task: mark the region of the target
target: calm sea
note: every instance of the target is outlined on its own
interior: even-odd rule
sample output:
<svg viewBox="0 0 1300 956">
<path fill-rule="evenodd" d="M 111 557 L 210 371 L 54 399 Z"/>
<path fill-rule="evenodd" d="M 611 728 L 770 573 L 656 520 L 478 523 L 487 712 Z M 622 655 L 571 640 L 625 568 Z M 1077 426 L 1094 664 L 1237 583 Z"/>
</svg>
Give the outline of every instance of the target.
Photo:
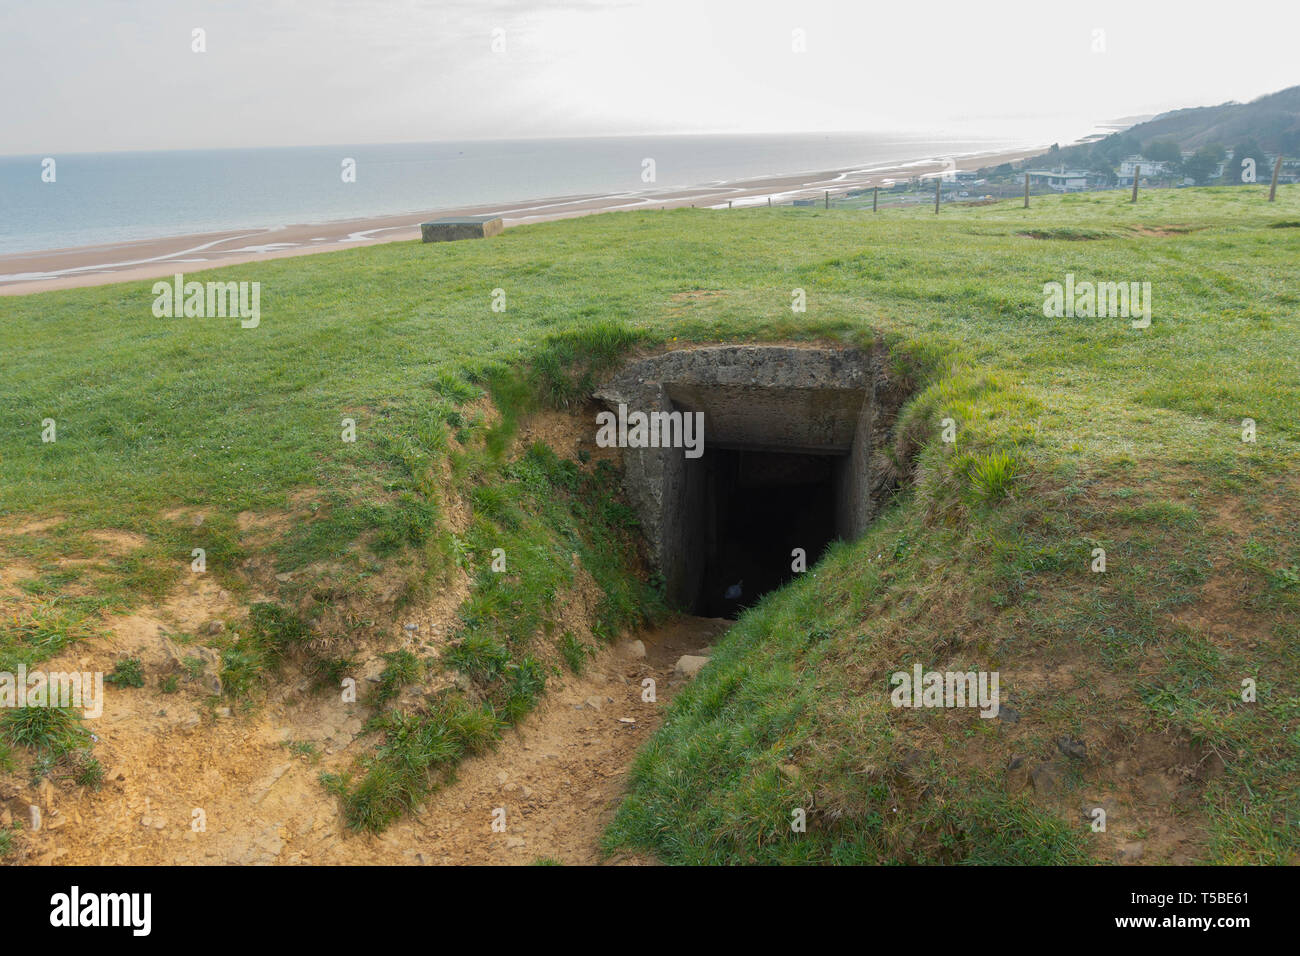
<svg viewBox="0 0 1300 956">
<path fill-rule="evenodd" d="M 1003 140 L 956 140 L 919 136 L 803 134 L 577 138 L 548 140 L 440 142 L 413 144 L 108 153 L 55 155 L 55 182 L 42 181 L 43 156 L 0 157 L 0 254 L 233 229 L 328 221 L 573 195 L 634 193 L 773 175 L 881 165 L 893 162 L 962 155 L 1024 145 Z M 342 181 L 343 159 L 356 161 L 356 182 Z M 641 181 L 645 158 L 655 160 L 655 183 Z"/>
</svg>

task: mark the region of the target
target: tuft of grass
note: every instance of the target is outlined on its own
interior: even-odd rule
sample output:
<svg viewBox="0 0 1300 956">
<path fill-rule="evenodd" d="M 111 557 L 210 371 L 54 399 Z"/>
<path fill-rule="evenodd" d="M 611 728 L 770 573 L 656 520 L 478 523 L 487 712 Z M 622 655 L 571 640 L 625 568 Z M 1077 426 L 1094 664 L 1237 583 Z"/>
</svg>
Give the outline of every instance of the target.
<svg viewBox="0 0 1300 956">
<path fill-rule="evenodd" d="M 341 687 L 342 681 L 353 673 L 356 667 L 356 661 L 354 657 L 348 656 L 320 656 L 312 659 L 309 663 L 309 671 L 312 676 L 313 686 L 317 689 L 329 689 L 334 690 Z"/>
<path fill-rule="evenodd" d="M 10 855 L 15 851 L 17 844 L 15 836 L 18 831 L 19 825 L 16 823 L 12 829 L 0 828 L 0 859 L 4 858 Z"/>
<path fill-rule="evenodd" d="M 490 705 L 485 704 L 477 707 L 464 706 L 455 708 L 451 714 L 449 722 L 452 733 L 466 754 L 479 754 L 487 751 L 495 744 L 504 725 L 494 712 Z"/>
<path fill-rule="evenodd" d="M 221 679 L 223 692 L 236 698 L 245 696 L 277 672 L 286 656 L 302 648 L 311 631 L 306 622 L 289 608 L 269 602 L 261 602 L 251 606 L 248 619 L 236 642 L 222 653 Z M 202 672 L 202 661 L 198 660 L 198 672 Z"/>
<path fill-rule="evenodd" d="M 382 655 L 387 665 L 381 676 L 375 696 L 376 704 L 383 704 L 398 696 L 403 688 L 419 680 L 423 671 L 423 665 L 419 658 L 408 650 L 399 650 Z"/>
<path fill-rule="evenodd" d="M 0 712 L 0 735 L 11 745 L 27 748 L 39 754 L 57 758 L 65 756 L 89 739 L 89 732 L 82 726 L 80 718 L 71 708 L 48 706 L 25 706 Z"/>
<path fill-rule="evenodd" d="M 507 723 L 512 724 L 517 722 L 535 707 L 545 687 L 546 679 L 541 663 L 529 654 L 518 662 L 507 665 L 504 687 L 504 701 L 501 707 L 501 718 Z"/>
<path fill-rule="evenodd" d="M 509 662 L 509 653 L 505 646 L 498 642 L 489 633 L 472 631 L 449 649 L 443 657 L 447 666 L 460 671 L 476 679 L 484 681 L 493 680 L 503 672 Z"/>
<path fill-rule="evenodd" d="M 1022 477 L 1019 471 L 1019 464 L 1013 455 L 1004 451 L 994 451 L 971 459 L 968 470 L 971 485 L 979 497 L 988 502 L 995 502 L 1009 496 L 1013 489 L 1015 482 Z"/>
<path fill-rule="evenodd" d="M 294 756 L 305 757 L 309 759 L 312 763 L 318 762 L 321 755 L 319 749 L 316 744 L 310 741 L 303 741 L 288 741 L 285 745 Z"/>
<path fill-rule="evenodd" d="M 586 399 L 597 386 L 602 375 L 610 371 L 631 350 L 646 340 L 645 333 L 617 321 L 599 321 L 549 336 L 530 361 L 525 378 L 533 400 L 545 407 L 564 408 Z"/>
<path fill-rule="evenodd" d="M 191 682 L 199 680 L 203 675 L 205 663 L 201 657 L 195 656 L 188 656 L 182 661 L 186 674 L 186 679 Z"/>
<path fill-rule="evenodd" d="M 561 639 L 560 646 L 561 653 L 570 671 L 580 676 L 585 668 L 589 652 L 587 647 L 569 631 L 565 631 Z"/>
<path fill-rule="evenodd" d="M 448 773 L 457 760 L 482 742 L 481 733 L 492 732 L 462 699 L 443 700 L 426 715 L 389 710 L 377 719 L 375 726 L 383 735 L 383 742 L 373 754 L 361 761 L 359 780 L 354 774 L 322 775 L 322 785 L 340 798 L 344 820 L 348 827 L 359 832 L 379 832 L 413 809 L 416 804 L 430 789 L 439 773 Z"/>
<path fill-rule="evenodd" d="M 100 761 L 87 749 L 79 749 L 70 752 L 67 756 L 71 778 L 76 785 L 96 790 L 102 786 L 105 776 L 105 771 Z"/>
<path fill-rule="evenodd" d="M 17 610 L 7 610 L 0 606 L 0 670 L 15 672 L 20 665 L 30 665 L 58 654 L 68 647 L 93 635 L 96 629 L 87 612 L 75 607 L 68 601 L 56 596 L 32 606 Z"/>
<path fill-rule="evenodd" d="M 112 672 L 105 677 L 105 681 L 120 687 L 143 687 L 145 683 L 142 663 L 138 658 L 128 657 L 117 661 Z"/>
</svg>

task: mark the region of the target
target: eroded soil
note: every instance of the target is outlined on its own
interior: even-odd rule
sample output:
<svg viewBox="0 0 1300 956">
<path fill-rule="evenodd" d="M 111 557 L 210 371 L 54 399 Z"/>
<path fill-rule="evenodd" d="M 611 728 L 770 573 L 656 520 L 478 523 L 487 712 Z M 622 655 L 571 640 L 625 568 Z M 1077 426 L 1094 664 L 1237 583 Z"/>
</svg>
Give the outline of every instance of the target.
<svg viewBox="0 0 1300 956">
<path fill-rule="evenodd" d="M 306 679 L 289 675 L 263 704 L 242 712 L 194 687 L 164 694 L 154 679 L 139 689 L 106 687 L 103 716 L 86 722 L 96 736 L 95 753 L 107 770 L 104 784 L 98 791 L 46 781 L 33 788 L 21 774 L 9 774 L 0 785 L 0 816 L 24 823 L 15 862 L 34 864 L 526 864 L 543 858 L 570 864 L 602 862 L 598 840 L 623 793 L 631 759 L 660 721 L 666 705 L 684 679 L 674 677 L 674 665 L 681 655 L 703 652 L 731 622 L 687 617 L 605 648 L 577 675 L 552 678 L 540 707 L 503 737 L 495 751 L 462 762 L 454 781 L 433 792 L 415 812 L 379 836 L 350 833 L 342 824 L 337 802 L 320 784 L 320 773 L 346 771 L 374 742 L 361 731 L 370 711 L 363 703 L 344 704 L 333 692 L 310 692 Z M 41 665 L 46 669 L 111 670 L 113 659 L 129 652 L 154 671 L 172 657 L 165 615 L 140 614 L 118 620 L 112 635 L 82 643 L 72 653 Z M 643 680 L 655 681 L 655 702 L 643 701 Z M 33 830 L 31 805 L 39 807 L 40 829 Z M 643 641 L 643 657 L 633 639 Z"/>
</svg>

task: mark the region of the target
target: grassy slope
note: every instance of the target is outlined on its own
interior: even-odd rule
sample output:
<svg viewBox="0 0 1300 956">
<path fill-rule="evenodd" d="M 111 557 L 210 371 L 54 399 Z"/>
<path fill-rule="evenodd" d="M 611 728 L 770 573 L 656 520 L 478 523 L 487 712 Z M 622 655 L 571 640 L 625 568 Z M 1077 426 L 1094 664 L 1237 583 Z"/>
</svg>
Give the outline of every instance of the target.
<svg viewBox="0 0 1300 956">
<path fill-rule="evenodd" d="M 1190 810 L 1211 859 L 1279 859 L 1295 845 L 1297 720 L 1294 692 L 1297 535 L 1295 464 L 1300 441 L 1296 264 L 1300 222 L 1300 190 L 1285 186 L 1272 206 L 1255 189 L 1149 192 L 1135 209 L 1115 192 L 986 207 L 883 211 L 761 210 L 624 213 L 517 229 L 489 242 L 427 247 L 412 243 L 221 269 L 202 277 L 262 282 L 262 327 L 246 331 L 231 319 L 155 320 L 148 281 L 0 301 L 0 524 L 47 516 L 62 520 L 37 536 L 0 537 L 0 555 L 45 569 L 28 591 L 51 626 L 32 628 L 30 607 L 14 608 L 0 643 L 8 658 L 35 659 L 78 635 L 95 614 L 159 595 L 188 568 L 190 547 L 208 547 L 210 568 L 237 586 L 236 562 L 262 547 L 281 571 L 312 567 L 361 541 L 342 586 L 363 585 L 376 560 L 403 555 L 416 570 L 453 560 L 463 544 L 439 536 L 435 464 L 456 452 L 465 373 L 483 383 L 492 365 L 558 357 L 546 337 L 613 320 L 653 340 L 888 335 L 927 389 L 907 412 L 905 456 L 918 449 L 917 485 L 864 541 L 838 548 L 814 573 L 746 618 L 645 756 L 610 841 L 652 848 L 665 859 L 1073 859 L 1096 848 L 1072 814 L 1004 793 L 1001 768 L 1011 754 L 1045 758 L 1059 733 L 1083 736 L 1095 755 L 1067 781 L 1067 794 L 1121 785 L 1103 755 L 1150 737 L 1186 739 L 1197 756 L 1215 750 L 1224 768 L 1193 781 Z M 1004 698 L 1026 716 L 1016 728 L 963 715 L 890 711 L 886 674 L 914 657 L 935 668 L 957 662 L 1001 669 Z M 1041 286 L 1072 271 L 1080 279 L 1151 281 L 1155 302 L 1153 327 L 1134 331 L 1122 320 L 1043 319 Z M 264 546 L 241 538 L 236 513 L 282 509 L 303 486 L 321 503 L 314 518 Z M 52 565 L 58 555 L 95 553 L 90 529 L 137 530 L 151 543 L 128 559 L 107 558 L 75 583 Z M 520 483 L 466 452 L 452 481 Z M 996 499 L 995 451 L 1007 452 L 1017 476 L 1010 499 Z M 784 824 L 792 805 L 810 806 L 810 833 L 795 838 Z M 1232 703 L 1242 676 L 1259 678 L 1260 704 Z M 163 515 L 185 505 L 209 513 L 201 529 Z M 956 451 L 937 442 L 940 418 L 961 423 Z M 1089 552 L 1107 547 L 1108 574 L 1088 574 Z M 490 519 L 510 509 L 492 494 L 476 503 Z M 1259 422 L 1259 443 L 1240 442 L 1241 418 Z M 340 418 L 356 418 L 358 442 L 340 442 Z M 1045 685 L 1040 672 L 1059 663 L 1072 680 Z M 58 443 L 39 442 L 44 417 L 58 420 Z M 1026 238 L 1022 229 L 1066 237 L 1085 229 L 1088 241 Z M 793 288 L 808 291 L 808 313 L 791 315 Z M 495 287 L 507 291 L 507 312 L 490 311 Z M 614 349 L 625 343 L 598 330 L 586 338 Z M 691 289 L 722 290 L 716 297 L 673 299 Z"/>
</svg>

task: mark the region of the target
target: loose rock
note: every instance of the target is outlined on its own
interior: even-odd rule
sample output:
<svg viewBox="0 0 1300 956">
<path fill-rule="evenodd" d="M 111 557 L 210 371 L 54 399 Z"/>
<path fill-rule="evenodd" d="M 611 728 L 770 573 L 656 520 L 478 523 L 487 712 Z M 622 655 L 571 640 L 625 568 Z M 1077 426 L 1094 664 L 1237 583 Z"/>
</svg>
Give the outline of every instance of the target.
<svg viewBox="0 0 1300 956">
<path fill-rule="evenodd" d="M 686 678 L 694 678 L 709 661 L 708 657 L 692 655 L 682 655 L 675 664 L 674 672 L 676 676 Z"/>
<path fill-rule="evenodd" d="M 1064 736 L 1057 739 L 1056 744 L 1061 753 L 1073 759 L 1082 760 L 1086 759 L 1087 754 L 1086 745 L 1083 741 L 1077 740 L 1069 736 Z"/>
</svg>

